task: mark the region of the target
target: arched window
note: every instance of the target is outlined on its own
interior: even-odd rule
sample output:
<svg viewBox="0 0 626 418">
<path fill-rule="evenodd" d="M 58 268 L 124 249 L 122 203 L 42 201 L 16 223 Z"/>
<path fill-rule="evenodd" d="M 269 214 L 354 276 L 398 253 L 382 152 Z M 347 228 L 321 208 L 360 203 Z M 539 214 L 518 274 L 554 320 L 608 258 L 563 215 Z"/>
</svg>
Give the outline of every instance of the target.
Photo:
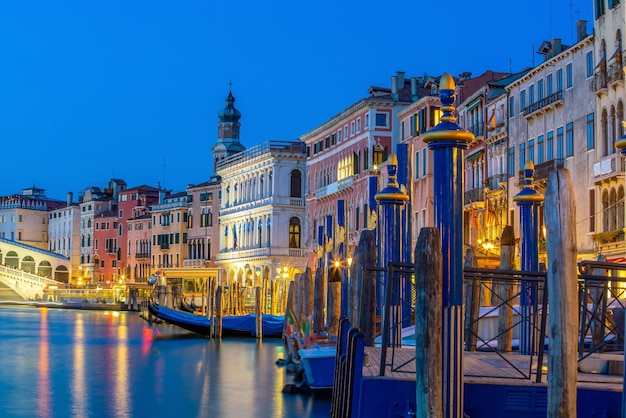
<svg viewBox="0 0 626 418">
<path fill-rule="evenodd" d="M 290 197 L 298 198 L 302 198 L 302 176 L 300 171 L 295 169 L 291 171 L 291 180 Z"/>
<path fill-rule="evenodd" d="M 624 228 L 624 214 L 625 216 L 624 210 L 625 206 L 624 205 L 624 190 L 623 186 L 618 187 L 617 202 L 617 221 L 616 219 L 617 228 L 615 229 L 620 229 L 620 230 Z"/>
<path fill-rule="evenodd" d="M 378 144 L 374 147 L 373 152 L 373 164 L 376 166 L 380 166 L 384 160 L 383 161 L 384 155 L 384 151 L 381 145 L 379 144 Z"/>
<path fill-rule="evenodd" d="M 301 233 L 300 220 L 295 217 L 291 217 L 289 225 L 289 248 L 301 248 Z"/>
<path fill-rule="evenodd" d="M 609 203 L 609 230 L 617 230 L 617 196 L 616 192 L 613 187 L 610 192 Z"/>
<path fill-rule="evenodd" d="M 601 130 L 602 150 L 603 156 L 607 156 L 612 152 L 609 148 L 608 125 L 608 115 L 606 109 L 603 109 L 601 116 Z"/>
<path fill-rule="evenodd" d="M 602 222 L 603 228 L 602 226 L 602 231 L 605 232 L 609 231 L 609 198 L 608 191 L 604 189 L 602 196 Z"/>
</svg>

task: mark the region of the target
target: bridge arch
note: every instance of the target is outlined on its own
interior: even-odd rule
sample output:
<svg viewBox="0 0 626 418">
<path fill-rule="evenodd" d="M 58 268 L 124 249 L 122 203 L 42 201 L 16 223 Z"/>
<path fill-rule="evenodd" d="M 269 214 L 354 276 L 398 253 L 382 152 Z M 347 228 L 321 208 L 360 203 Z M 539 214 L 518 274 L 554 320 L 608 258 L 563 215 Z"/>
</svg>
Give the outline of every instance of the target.
<svg viewBox="0 0 626 418">
<path fill-rule="evenodd" d="M 22 257 L 21 268 L 21 270 L 30 273 L 35 274 L 36 272 L 35 261 L 33 257 L 29 255 Z"/>
<path fill-rule="evenodd" d="M 37 274 L 45 277 L 52 278 L 52 266 L 50 262 L 46 260 L 44 260 L 39 263 Z"/>
<path fill-rule="evenodd" d="M 9 267 L 16 268 L 16 270 L 19 266 L 19 259 L 18 254 L 14 251 L 8 251 L 5 257 L 4 264 Z"/>
<path fill-rule="evenodd" d="M 61 282 L 68 283 L 69 283 L 69 272 L 66 266 L 62 265 L 58 265 L 55 271 L 54 280 Z"/>
</svg>

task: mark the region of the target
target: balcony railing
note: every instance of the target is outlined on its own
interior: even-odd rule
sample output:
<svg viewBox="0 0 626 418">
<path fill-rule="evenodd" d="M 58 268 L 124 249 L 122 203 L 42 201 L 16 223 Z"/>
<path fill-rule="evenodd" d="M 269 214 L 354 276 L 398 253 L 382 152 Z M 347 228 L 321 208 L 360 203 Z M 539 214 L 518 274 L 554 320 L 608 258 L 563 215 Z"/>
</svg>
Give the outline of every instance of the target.
<svg viewBox="0 0 626 418">
<path fill-rule="evenodd" d="M 538 111 L 550 106 L 558 104 L 563 102 L 563 91 L 559 91 L 554 93 L 531 104 L 522 110 L 524 116 L 528 116 Z"/>
<path fill-rule="evenodd" d="M 107 246 L 106 248 L 106 252 L 109 254 L 116 254 L 117 252 L 118 247 L 116 246 Z"/>
<path fill-rule="evenodd" d="M 323 187 L 316 189 L 315 194 L 315 198 L 320 198 L 325 197 L 337 192 L 348 188 L 353 186 L 354 176 L 348 176 L 338 181 Z"/>
<path fill-rule="evenodd" d="M 148 252 L 138 252 L 140 253 L 136 253 L 136 258 L 139 259 L 150 259 L 150 253 Z"/>
<path fill-rule="evenodd" d="M 623 68 L 621 63 L 619 62 L 615 62 L 610 65 L 609 64 L 607 75 L 607 82 L 611 84 L 613 84 L 623 80 L 624 78 Z"/>
<path fill-rule="evenodd" d="M 258 248 L 243 250 L 221 250 L 220 252 L 216 257 L 216 261 L 223 261 L 237 259 L 257 257 L 282 256 L 297 257 L 304 258 L 305 250 L 300 248 L 276 247 L 261 247 L 263 248 Z"/>
<path fill-rule="evenodd" d="M 498 190 L 502 188 L 500 185 L 503 184 L 506 186 L 508 179 L 508 175 L 506 174 L 496 174 L 487 178 L 487 186 L 488 186 L 490 190 Z"/>
<path fill-rule="evenodd" d="M 205 259 L 186 259 L 184 260 L 183 261 L 183 267 L 188 268 L 198 268 L 205 267 L 209 264 L 211 260 Z"/>
<path fill-rule="evenodd" d="M 603 90 L 607 88 L 607 76 L 605 72 L 603 71 L 598 71 L 600 72 L 595 73 L 590 85 L 591 89 L 593 92 L 597 92 Z"/>
<path fill-rule="evenodd" d="M 625 170 L 625 164 L 624 160 L 621 156 L 621 154 L 613 154 L 595 163 L 593 167 L 593 178 L 597 181 L 613 177 L 619 173 L 623 173 Z"/>
<path fill-rule="evenodd" d="M 168 250 L 170 248 L 170 244 L 168 243 L 162 243 L 160 244 L 159 245 L 161 250 Z"/>
<path fill-rule="evenodd" d="M 482 188 L 473 188 L 475 189 L 466 190 L 464 193 L 464 205 L 468 205 L 475 202 L 480 202 L 484 201 L 484 189 Z"/>
</svg>

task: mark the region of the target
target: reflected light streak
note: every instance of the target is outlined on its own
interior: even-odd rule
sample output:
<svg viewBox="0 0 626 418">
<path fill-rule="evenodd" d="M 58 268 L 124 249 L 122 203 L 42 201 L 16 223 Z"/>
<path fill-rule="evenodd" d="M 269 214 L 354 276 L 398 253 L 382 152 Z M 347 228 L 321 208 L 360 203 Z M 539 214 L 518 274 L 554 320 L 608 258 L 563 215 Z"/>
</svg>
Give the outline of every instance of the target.
<svg viewBox="0 0 626 418">
<path fill-rule="evenodd" d="M 49 343 L 48 320 L 47 316 L 48 312 L 47 308 L 41 308 L 41 323 L 40 330 L 39 353 L 39 375 L 37 393 L 37 411 L 39 417 L 48 417 L 52 416 L 51 403 L 50 377 L 49 374 Z"/>
<path fill-rule="evenodd" d="M 116 377 L 115 382 L 114 397 L 113 401 L 115 406 L 116 416 L 131 416 L 130 403 L 131 394 L 128 385 L 129 379 L 129 375 L 128 371 L 129 367 L 128 338 L 128 327 L 124 324 L 120 323 L 117 328 L 117 339 L 118 343 L 116 353 L 116 368 L 115 373 Z"/>
<path fill-rule="evenodd" d="M 72 410 L 73 416 L 87 416 L 87 406 L 85 400 L 88 398 L 87 387 L 85 380 L 85 357 L 86 353 L 85 346 L 85 342 L 84 323 L 82 315 L 78 315 L 76 319 L 74 334 L 73 368 L 72 371 Z"/>
</svg>

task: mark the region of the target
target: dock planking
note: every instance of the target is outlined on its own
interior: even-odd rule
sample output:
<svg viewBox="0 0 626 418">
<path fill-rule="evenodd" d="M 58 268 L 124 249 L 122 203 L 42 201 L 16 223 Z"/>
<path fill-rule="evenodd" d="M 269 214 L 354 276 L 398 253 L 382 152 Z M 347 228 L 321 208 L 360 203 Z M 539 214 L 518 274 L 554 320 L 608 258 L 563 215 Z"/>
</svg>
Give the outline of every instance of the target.
<svg viewBox="0 0 626 418">
<path fill-rule="evenodd" d="M 535 383 L 536 371 L 536 357 L 514 353 L 499 355 L 493 352 L 480 351 L 470 352 L 464 352 L 463 366 L 464 382 L 472 384 L 490 384 L 497 383 L 505 385 L 516 385 L 520 386 L 535 385 L 547 386 L 547 370 L 544 364 L 542 383 Z M 411 347 L 404 347 L 387 350 L 387 358 L 384 376 L 379 376 L 381 351 L 381 347 L 365 347 L 366 359 L 363 369 L 363 378 L 379 378 L 412 381 L 416 381 L 415 368 L 415 349 Z M 610 390 L 622 392 L 623 377 L 619 376 L 599 373 L 589 373 L 578 371 L 578 388 Z M 593 355 L 599 359 L 614 361 L 624 357 L 620 355 L 607 353 Z"/>
</svg>

